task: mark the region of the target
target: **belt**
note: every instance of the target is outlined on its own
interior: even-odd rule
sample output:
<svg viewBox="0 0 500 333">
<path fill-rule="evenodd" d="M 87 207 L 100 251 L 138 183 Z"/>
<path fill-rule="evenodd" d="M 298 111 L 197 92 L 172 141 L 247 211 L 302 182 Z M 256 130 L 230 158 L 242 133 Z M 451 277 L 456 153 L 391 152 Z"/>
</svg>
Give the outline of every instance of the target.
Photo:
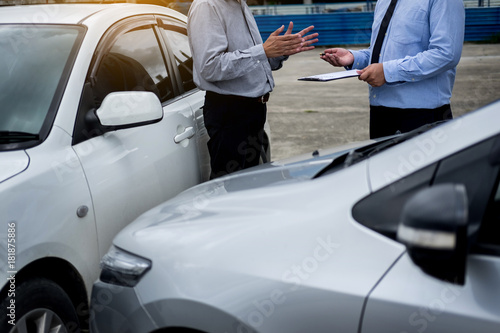
<svg viewBox="0 0 500 333">
<path fill-rule="evenodd" d="M 251 102 L 255 102 L 264 104 L 268 102 L 270 95 L 270 93 L 266 93 L 266 94 L 259 97 L 249 97 L 234 95 L 225 95 L 216 93 L 211 91 L 207 91 L 206 93 L 207 97 L 212 98 L 218 100 L 235 100 Z"/>
</svg>

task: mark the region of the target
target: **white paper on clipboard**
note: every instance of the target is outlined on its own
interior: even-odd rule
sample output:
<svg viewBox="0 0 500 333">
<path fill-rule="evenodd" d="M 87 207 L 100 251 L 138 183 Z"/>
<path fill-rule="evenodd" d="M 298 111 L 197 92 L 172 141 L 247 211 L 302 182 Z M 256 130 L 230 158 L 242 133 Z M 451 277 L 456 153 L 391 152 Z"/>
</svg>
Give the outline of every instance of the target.
<svg viewBox="0 0 500 333">
<path fill-rule="evenodd" d="M 360 75 L 356 72 L 359 71 L 357 69 L 353 69 L 353 70 L 342 71 L 316 75 L 304 77 L 299 78 L 298 80 L 309 81 L 328 81 L 353 77 L 359 76 Z"/>
</svg>

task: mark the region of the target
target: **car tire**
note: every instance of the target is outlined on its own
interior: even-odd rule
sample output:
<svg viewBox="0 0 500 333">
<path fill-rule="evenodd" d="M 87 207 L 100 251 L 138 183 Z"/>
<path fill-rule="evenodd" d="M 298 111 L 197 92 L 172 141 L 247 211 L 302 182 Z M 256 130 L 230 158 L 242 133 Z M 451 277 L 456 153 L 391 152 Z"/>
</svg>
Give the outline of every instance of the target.
<svg viewBox="0 0 500 333">
<path fill-rule="evenodd" d="M 22 283 L 15 288 L 14 295 L 7 297 L 1 302 L 0 315 L 1 319 L 0 332 L 13 333 L 35 333 L 39 332 L 70 333 L 78 333 L 81 331 L 78 317 L 70 298 L 62 288 L 52 281 L 44 278 L 36 278 Z M 14 312 L 7 308 L 11 304 L 11 300 L 14 300 L 15 307 Z M 15 316 L 15 320 L 12 322 L 12 312 Z M 15 326 L 11 325 L 14 321 Z"/>
</svg>

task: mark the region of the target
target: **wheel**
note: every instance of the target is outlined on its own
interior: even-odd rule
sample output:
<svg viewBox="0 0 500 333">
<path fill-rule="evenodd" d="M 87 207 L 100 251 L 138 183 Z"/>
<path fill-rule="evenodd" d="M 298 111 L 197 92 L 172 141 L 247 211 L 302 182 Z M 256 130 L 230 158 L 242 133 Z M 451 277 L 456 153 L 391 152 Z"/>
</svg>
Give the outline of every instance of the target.
<svg viewBox="0 0 500 333">
<path fill-rule="evenodd" d="M 7 297 L 1 302 L 0 315 L 1 321 L 0 328 L 0 332 L 15 333 L 37 333 L 41 332 L 60 333 L 80 333 L 80 328 L 79 319 L 72 303 L 69 297 L 61 287 L 52 281 L 44 278 L 36 278 L 22 283 L 15 288 L 15 294 L 8 298 Z M 6 308 L 11 304 L 11 300 L 15 301 L 15 310 L 12 311 Z M 12 314 L 16 316 L 12 322 Z M 15 322 L 15 326 L 11 325 Z"/>
</svg>

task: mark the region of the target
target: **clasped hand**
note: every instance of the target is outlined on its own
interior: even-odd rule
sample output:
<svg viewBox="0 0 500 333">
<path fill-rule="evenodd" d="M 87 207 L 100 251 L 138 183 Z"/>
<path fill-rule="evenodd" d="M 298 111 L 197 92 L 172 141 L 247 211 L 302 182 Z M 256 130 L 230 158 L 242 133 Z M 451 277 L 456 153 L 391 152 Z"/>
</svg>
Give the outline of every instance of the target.
<svg viewBox="0 0 500 333">
<path fill-rule="evenodd" d="M 380 87 L 386 83 L 384 72 L 383 65 L 382 63 L 374 63 L 362 69 L 357 71 L 359 75 L 359 80 L 365 81 L 373 87 Z M 354 57 L 352 53 L 346 49 L 338 48 L 331 48 L 333 49 L 328 49 L 319 57 L 334 66 L 340 67 L 341 66 L 352 66 L 354 61 Z"/>
<path fill-rule="evenodd" d="M 284 25 L 279 28 L 270 34 L 269 38 L 263 43 L 264 50 L 268 58 L 272 58 L 285 55 L 290 55 L 314 49 L 314 46 L 310 45 L 318 41 L 317 37 L 318 33 L 307 35 L 315 26 L 310 26 L 295 34 L 292 34 L 293 26 L 293 22 L 290 22 L 287 30 L 284 35 L 280 35 L 284 30 Z"/>
</svg>

